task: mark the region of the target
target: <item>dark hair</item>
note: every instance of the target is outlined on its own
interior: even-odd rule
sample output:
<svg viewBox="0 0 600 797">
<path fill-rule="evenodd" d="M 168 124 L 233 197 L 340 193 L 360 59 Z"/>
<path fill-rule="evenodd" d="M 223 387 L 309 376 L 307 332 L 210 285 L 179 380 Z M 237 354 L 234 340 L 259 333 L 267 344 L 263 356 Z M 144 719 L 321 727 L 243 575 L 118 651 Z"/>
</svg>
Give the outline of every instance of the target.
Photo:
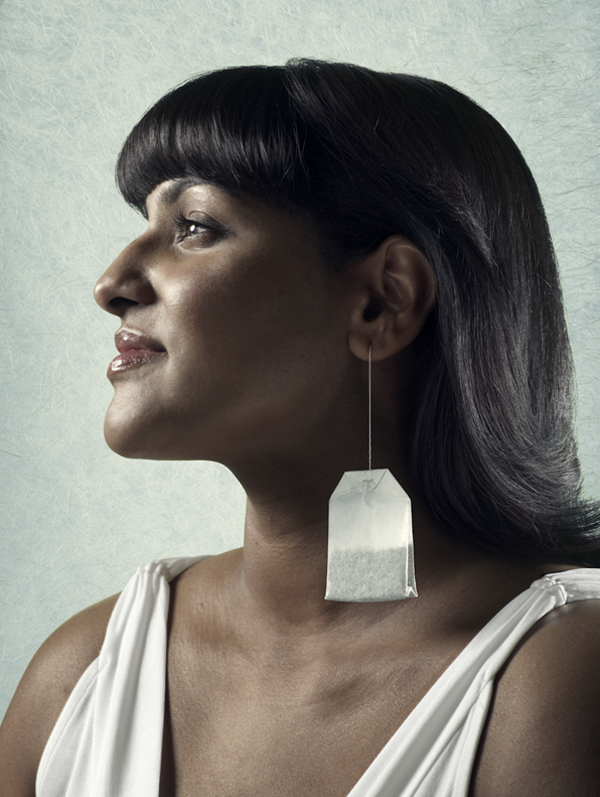
<svg viewBox="0 0 600 797">
<path fill-rule="evenodd" d="M 349 64 L 294 59 L 283 66 L 236 67 L 202 75 L 172 90 L 148 111 L 126 139 L 117 164 L 117 181 L 125 200 L 143 212 L 146 197 L 162 180 L 198 176 L 232 193 L 237 191 L 289 212 L 307 214 L 317 226 L 335 268 L 370 251 L 392 234 L 404 234 L 426 255 L 437 279 L 438 305 L 418 338 L 422 356 L 412 429 L 410 463 L 414 483 L 438 520 L 453 534 L 498 554 L 546 562 L 600 546 L 600 504 L 581 500 L 581 478 L 573 429 L 573 372 L 556 261 L 544 211 L 534 179 L 514 141 L 491 115 L 458 91 L 442 83 L 410 75 L 381 73 Z"/>
</svg>

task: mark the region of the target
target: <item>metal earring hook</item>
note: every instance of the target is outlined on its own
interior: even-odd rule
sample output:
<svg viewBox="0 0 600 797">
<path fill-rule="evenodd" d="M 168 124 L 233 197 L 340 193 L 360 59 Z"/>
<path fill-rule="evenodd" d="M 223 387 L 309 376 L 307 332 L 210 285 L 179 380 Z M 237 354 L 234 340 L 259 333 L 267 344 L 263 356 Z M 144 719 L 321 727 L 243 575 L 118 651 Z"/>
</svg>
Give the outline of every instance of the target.
<svg viewBox="0 0 600 797">
<path fill-rule="evenodd" d="M 371 357 L 372 353 L 372 343 L 370 343 L 368 355 L 368 468 L 370 472 L 372 469 L 372 380 L 371 382 L 372 374 L 372 361 Z"/>
</svg>

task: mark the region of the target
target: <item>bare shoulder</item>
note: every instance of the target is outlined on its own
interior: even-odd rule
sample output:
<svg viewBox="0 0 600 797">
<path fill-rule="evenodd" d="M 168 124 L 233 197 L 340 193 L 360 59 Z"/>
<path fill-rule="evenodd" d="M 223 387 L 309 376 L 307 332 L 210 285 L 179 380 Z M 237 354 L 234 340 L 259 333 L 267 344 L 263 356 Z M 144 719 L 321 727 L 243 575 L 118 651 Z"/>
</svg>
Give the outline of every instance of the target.
<svg viewBox="0 0 600 797">
<path fill-rule="evenodd" d="M 0 797 L 33 797 L 38 764 L 49 736 L 69 696 L 83 673 L 98 656 L 103 642 L 107 626 L 118 595 L 114 595 L 80 612 L 61 625 L 41 646 L 33 657 L 20 682 L 0 728 L 0 770 L 2 774 Z"/>
<path fill-rule="evenodd" d="M 474 797 L 560 797 L 566 794 L 597 797 L 600 793 L 600 678 L 598 667 L 600 660 L 600 600 L 586 600 L 569 604 L 552 612 L 538 623 L 522 642 L 498 676 L 494 696 L 475 765 L 470 795 Z"/>
</svg>

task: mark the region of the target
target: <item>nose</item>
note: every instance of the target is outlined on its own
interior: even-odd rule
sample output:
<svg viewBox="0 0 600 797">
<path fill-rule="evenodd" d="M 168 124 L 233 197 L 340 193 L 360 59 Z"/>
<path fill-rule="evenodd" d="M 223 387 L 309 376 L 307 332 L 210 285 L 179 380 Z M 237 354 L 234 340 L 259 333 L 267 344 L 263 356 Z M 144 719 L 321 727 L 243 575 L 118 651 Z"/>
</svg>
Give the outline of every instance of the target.
<svg viewBox="0 0 600 797">
<path fill-rule="evenodd" d="M 125 248 L 99 279 L 94 288 L 94 297 L 99 306 L 106 311 L 122 318 L 127 309 L 137 306 L 150 304 L 156 300 L 156 294 L 145 268 L 142 248 L 139 243 L 140 239 L 136 239 Z"/>
</svg>

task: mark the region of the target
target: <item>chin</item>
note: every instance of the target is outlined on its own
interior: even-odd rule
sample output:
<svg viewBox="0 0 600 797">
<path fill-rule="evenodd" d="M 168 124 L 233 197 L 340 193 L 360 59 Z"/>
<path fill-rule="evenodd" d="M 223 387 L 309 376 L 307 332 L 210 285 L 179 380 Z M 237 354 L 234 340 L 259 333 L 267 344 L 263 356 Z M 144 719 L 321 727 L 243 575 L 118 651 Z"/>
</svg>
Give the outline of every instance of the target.
<svg viewBox="0 0 600 797">
<path fill-rule="evenodd" d="M 112 451 L 121 456 L 127 458 L 153 459 L 158 458 L 149 454 L 148 449 L 147 440 L 145 446 L 142 442 L 139 435 L 132 433 L 132 430 L 125 430 L 120 428 L 116 428 L 106 419 L 104 426 L 104 437 L 107 444 Z"/>
<path fill-rule="evenodd" d="M 104 424 L 104 436 L 107 444 L 111 450 L 125 458 L 155 460 L 189 460 L 206 458 L 191 445 L 190 424 L 175 424 L 172 418 L 164 415 L 158 418 L 156 414 L 138 412 L 136 413 L 111 404 L 107 412 Z"/>
<path fill-rule="evenodd" d="M 123 406 L 123 402 L 116 402 L 114 398 L 107 411 L 104 423 L 104 434 L 105 440 L 110 449 L 124 458 L 157 459 L 167 458 L 157 455 L 157 449 L 154 439 L 156 426 L 156 422 L 150 423 L 147 414 L 132 411 L 132 406 Z"/>
</svg>

